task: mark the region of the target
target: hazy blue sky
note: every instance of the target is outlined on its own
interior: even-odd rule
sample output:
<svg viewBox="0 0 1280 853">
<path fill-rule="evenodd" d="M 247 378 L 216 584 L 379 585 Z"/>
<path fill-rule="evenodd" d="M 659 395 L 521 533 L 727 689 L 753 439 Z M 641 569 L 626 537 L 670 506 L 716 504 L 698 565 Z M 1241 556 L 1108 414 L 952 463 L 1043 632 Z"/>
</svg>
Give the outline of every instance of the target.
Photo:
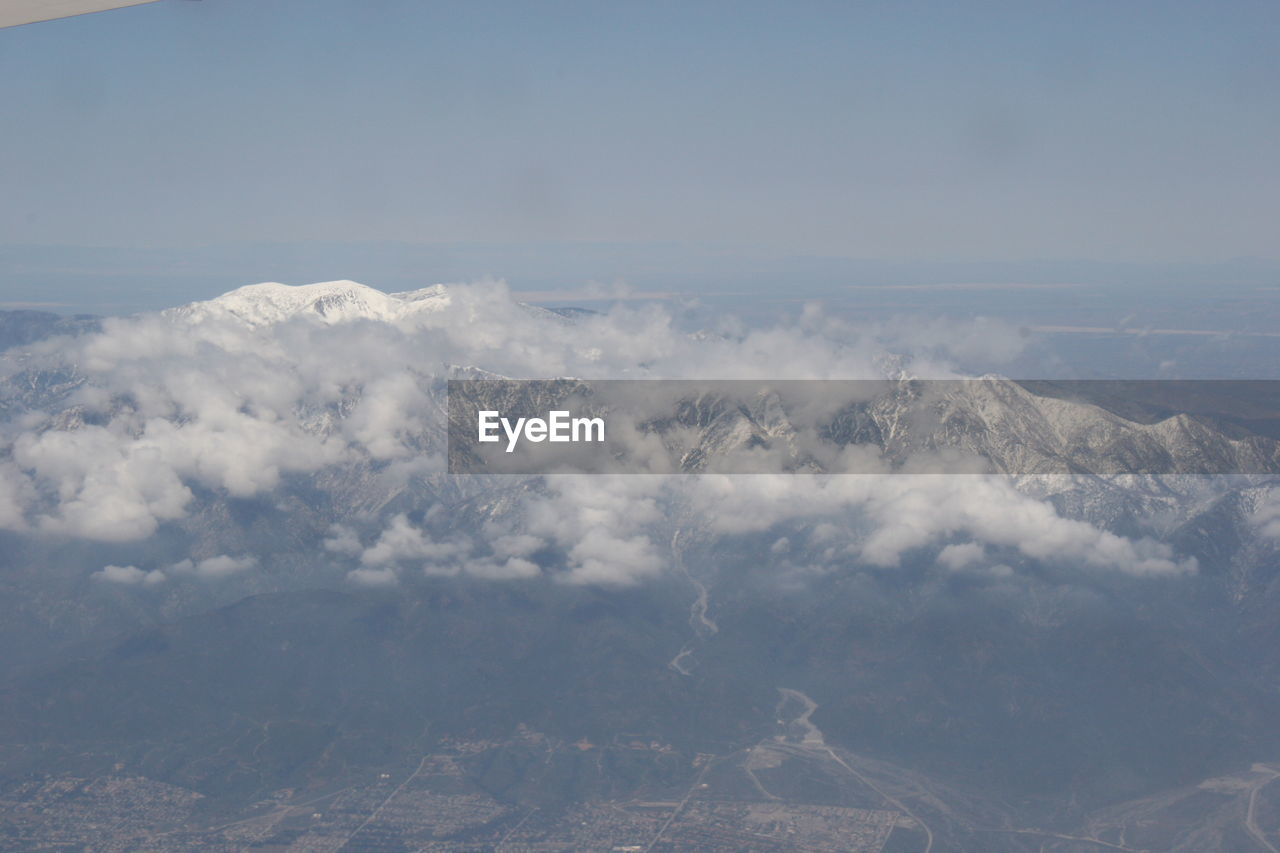
<svg viewBox="0 0 1280 853">
<path fill-rule="evenodd" d="M 246 241 L 674 241 L 761 244 L 786 252 L 915 260 L 1061 258 L 1174 261 L 1276 256 L 1280 213 L 1280 4 L 1274 2 L 854 3 L 533 3 L 391 0 L 167 0 L 153 5 L 0 31 L 0 242 L 175 247 Z"/>
</svg>

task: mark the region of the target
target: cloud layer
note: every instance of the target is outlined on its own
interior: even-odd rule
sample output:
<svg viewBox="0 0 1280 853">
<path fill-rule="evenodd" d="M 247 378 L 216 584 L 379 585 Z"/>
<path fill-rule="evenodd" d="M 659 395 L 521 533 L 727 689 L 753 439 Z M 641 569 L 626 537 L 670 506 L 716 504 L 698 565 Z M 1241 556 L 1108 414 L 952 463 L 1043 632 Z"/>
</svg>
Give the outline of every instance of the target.
<svg viewBox="0 0 1280 853">
<path fill-rule="evenodd" d="M 953 354 L 1015 355 L 1022 340 L 1015 330 L 996 324 L 854 327 L 812 309 L 770 328 L 746 329 L 727 319 L 721 327 L 690 334 L 661 305 L 619 305 L 606 313 L 568 318 L 517 302 L 500 282 L 453 285 L 394 296 L 340 281 L 306 288 L 262 284 L 175 311 L 106 320 L 100 333 L 49 340 L 0 361 L 10 418 L 0 431 L 0 529 L 123 543 L 146 540 L 210 500 L 271 497 L 290 479 L 363 465 L 389 482 L 444 476 L 443 378 L 490 373 L 519 378 L 878 378 L 905 365 L 917 376 L 954 377 Z M 1066 560 L 1138 574 L 1176 573 L 1194 568 L 1154 542 L 1125 539 L 1055 513 L 1050 505 L 1021 494 L 1009 482 L 978 477 L 694 477 L 680 483 L 661 477 L 554 477 L 512 494 L 479 531 L 467 536 L 432 504 L 384 515 L 354 512 L 331 529 L 320 552 L 348 565 L 354 583 L 393 584 L 405 571 L 515 579 L 552 571 L 575 583 L 630 583 L 667 570 L 674 510 L 719 535 L 736 535 L 809 521 L 830 528 L 823 554 L 889 567 L 915 548 L 943 547 L 939 562 L 956 571 L 981 561 L 984 543 L 1037 560 Z M 108 565 L 94 576 L 113 583 L 152 584 L 171 576 L 228 577 L 253 568 L 251 556 L 191 556 L 154 569 Z M 34 377 L 51 385 L 34 406 L 14 403 Z"/>
</svg>

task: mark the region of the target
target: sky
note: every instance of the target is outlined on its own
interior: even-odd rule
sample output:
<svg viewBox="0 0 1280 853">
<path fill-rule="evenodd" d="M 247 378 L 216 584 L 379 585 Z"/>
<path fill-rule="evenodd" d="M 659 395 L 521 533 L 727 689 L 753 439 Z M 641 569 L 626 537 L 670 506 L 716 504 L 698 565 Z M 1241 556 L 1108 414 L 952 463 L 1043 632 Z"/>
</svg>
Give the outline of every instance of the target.
<svg viewBox="0 0 1280 853">
<path fill-rule="evenodd" d="M 908 261 L 1066 259 L 1175 263 L 1277 257 L 1274 222 L 1280 221 L 1280 53 L 1280 5 L 1273 3 L 760 3 L 423 2 L 408 0 L 165 0 L 151 5 L 0 31 L 0 187 L 0 243 L 145 249 L 271 243 L 393 241 L 428 244 L 669 243 L 764 248 L 784 254 Z"/>
</svg>

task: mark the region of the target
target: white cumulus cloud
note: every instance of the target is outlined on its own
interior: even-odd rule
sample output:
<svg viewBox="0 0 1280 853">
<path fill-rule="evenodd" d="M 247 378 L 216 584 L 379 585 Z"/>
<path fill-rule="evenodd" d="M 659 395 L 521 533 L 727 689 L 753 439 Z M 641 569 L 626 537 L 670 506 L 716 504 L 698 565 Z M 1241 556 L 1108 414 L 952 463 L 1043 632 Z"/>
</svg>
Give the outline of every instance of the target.
<svg viewBox="0 0 1280 853">
<path fill-rule="evenodd" d="M 146 571 L 134 566 L 126 566 L 108 565 L 100 570 L 93 573 L 92 577 L 96 580 L 117 584 L 128 585 L 153 585 L 164 582 L 167 578 L 163 572 L 158 570 Z"/>
<path fill-rule="evenodd" d="M 877 378 L 905 352 L 914 375 L 950 378 L 955 357 L 1008 358 L 1025 344 L 1017 330 L 996 321 L 852 324 L 812 308 L 770 327 L 747 328 L 729 318 L 715 328 L 691 335 L 659 304 L 626 304 L 572 320 L 519 303 L 501 282 L 441 286 L 392 296 L 348 281 L 300 288 L 262 284 L 172 312 L 106 320 L 101 332 L 34 346 L 24 356 L 23 369 L 73 372 L 74 388 L 52 408 L 25 413 L 0 430 L 0 528 L 117 542 L 147 539 L 213 501 L 269 496 L 295 477 L 368 470 L 397 488 L 444 474 L 444 415 L 440 383 L 459 369 L 472 368 L 510 377 L 824 379 Z M 414 507 L 428 518 L 416 525 L 403 508 L 343 507 L 321 546 L 336 560 L 350 561 L 352 583 L 387 586 L 408 570 L 501 579 L 558 571 L 567 583 L 630 584 L 669 570 L 672 507 L 713 532 L 732 536 L 808 519 L 810 541 L 826 558 L 892 567 L 910 551 L 964 538 L 969 544 L 943 547 L 938 563 L 956 569 L 977 561 L 987 546 L 1014 550 L 1029 559 L 1078 563 L 1136 574 L 1177 574 L 1196 567 L 1154 540 L 1125 538 L 1063 515 L 999 478 L 904 476 L 561 477 L 511 497 L 501 524 L 468 537 L 437 515 L 442 503 Z M 254 557 L 224 555 L 175 563 L 166 573 L 213 579 L 237 575 L 257 564 Z M 133 567 L 106 567 L 94 576 L 129 584 Z M 801 542 L 789 534 L 775 543 L 774 554 L 797 551 Z M 1280 513 L 1259 516 L 1263 531 L 1280 530 Z"/>
</svg>

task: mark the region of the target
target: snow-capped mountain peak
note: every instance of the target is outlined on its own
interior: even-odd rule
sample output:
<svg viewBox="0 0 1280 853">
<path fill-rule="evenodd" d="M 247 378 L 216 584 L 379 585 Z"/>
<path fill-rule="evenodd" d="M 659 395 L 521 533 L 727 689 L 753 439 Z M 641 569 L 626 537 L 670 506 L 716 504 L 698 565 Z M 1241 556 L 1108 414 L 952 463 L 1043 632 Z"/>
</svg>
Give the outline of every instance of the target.
<svg viewBox="0 0 1280 853">
<path fill-rule="evenodd" d="M 439 311 L 450 304 L 450 296 L 446 285 L 437 285 L 403 293 L 387 293 L 353 281 L 341 280 L 296 286 L 273 282 L 247 285 L 210 300 L 192 303 L 167 312 L 172 316 L 196 322 L 214 319 L 234 318 L 252 326 L 270 325 L 306 315 L 326 325 L 357 320 L 374 320 L 392 323 L 410 319 L 417 315 Z"/>
</svg>

